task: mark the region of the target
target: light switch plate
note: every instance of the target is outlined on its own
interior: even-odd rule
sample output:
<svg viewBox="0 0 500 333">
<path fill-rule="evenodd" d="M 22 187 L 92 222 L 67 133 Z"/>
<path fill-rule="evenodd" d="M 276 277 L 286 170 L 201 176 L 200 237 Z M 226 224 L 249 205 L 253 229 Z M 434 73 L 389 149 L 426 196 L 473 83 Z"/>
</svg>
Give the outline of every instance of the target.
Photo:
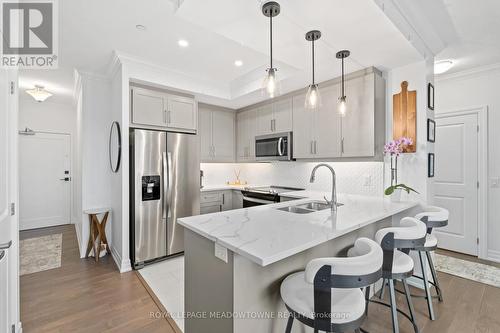
<svg viewBox="0 0 500 333">
<path fill-rule="evenodd" d="M 492 177 L 490 181 L 491 187 L 494 188 L 500 188 L 500 177 Z"/>
<path fill-rule="evenodd" d="M 222 246 L 217 243 L 215 243 L 215 257 L 216 257 L 223 261 L 227 263 L 228 261 L 228 253 L 227 248 L 226 248 Z"/>
</svg>

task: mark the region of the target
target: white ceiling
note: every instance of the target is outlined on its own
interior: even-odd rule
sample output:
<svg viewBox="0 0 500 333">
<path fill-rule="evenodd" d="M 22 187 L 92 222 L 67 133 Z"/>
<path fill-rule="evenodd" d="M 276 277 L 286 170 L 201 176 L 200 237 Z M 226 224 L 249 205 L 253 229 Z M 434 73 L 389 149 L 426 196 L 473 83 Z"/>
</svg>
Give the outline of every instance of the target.
<svg viewBox="0 0 500 333">
<path fill-rule="evenodd" d="M 228 107 L 238 108 L 264 99 L 259 90 L 264 73 L 269 61 L 268 19 L 261 14 L 260 0 L 184 0 L 178 9 L 174 4 L 178 1 L 152 0 L 74 0 L 59 2 L 60 20 L 59 69 L 22 71 L 20 79 L 23 88 L 29 88 L 35 84 L 42 84 L 55 94 L 51 101 L 67 102 L 72 100 L 73 69 L 104 74 L 115 50 L 172 71 L 183 74 L 191 80 L 199 80 L 224 92 L 217 96 L 204 96 L 202 89 L 193 92 L 202 99 Z M 274 54 L 282 84 L 282 93 L 307 86 L 310 79 L 310 44 L 304 40 L 304 33 L 311 29 L 320 29 L 323 35 L 317 45 L 316 54 L 317 82 L 340 76 L 340 63 L 335 57 L 336 51 L 346 48 L 353 52 L 346 64 L 347 73 L 369 66 L 375 66 L 381 69 L 389 69 L 420 60 L 419 54 L 372 0 L 279 0 L 283 11 L 274 21 Z M 182 49 L 176 44 L 179 38 L 188 39 L 190 46 Z M 243 60 L 243 66 L 235 67 L 233 62 L 238 59 Z M 136 24 L 146 25 L 146 30 L 142 31 L 135 28 Z"/>
<path fill-rule="evenodd" d="M 480 66 L 500 63 L 500 1 L 496 0 L 480 0 L 476 1 L 466 0 L 443 0 L 454 26 L 457 36 L 457 40 L 449 44 L 442 52 L 437 55 L 436 60 L 452 59 L 456 64 L 447 74 L 456 72 Z"/>
</svg>

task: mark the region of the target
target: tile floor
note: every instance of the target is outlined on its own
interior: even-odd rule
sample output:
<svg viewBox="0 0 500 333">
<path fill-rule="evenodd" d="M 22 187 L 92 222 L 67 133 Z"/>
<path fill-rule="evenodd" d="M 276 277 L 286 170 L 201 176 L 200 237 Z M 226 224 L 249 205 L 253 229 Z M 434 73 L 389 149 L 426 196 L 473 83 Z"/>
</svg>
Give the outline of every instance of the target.
<svg viewBox="0 0 500 333">
<path fill-rule="evenodd" d="M 183 317 L 184 307 L 184 256 L 181 256 L 170 259 L 144 267 L 138 271 L 165 308 L 173 318 L 180 329 L 184 332 L 184 321 Z"/>
</svg>

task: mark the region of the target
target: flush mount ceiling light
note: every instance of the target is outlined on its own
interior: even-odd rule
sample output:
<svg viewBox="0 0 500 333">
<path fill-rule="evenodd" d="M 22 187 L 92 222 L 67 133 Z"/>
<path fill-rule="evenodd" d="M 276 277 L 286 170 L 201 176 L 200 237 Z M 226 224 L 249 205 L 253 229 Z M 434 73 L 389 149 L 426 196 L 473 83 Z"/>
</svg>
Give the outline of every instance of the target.
<svg viewBox="0 0 500 333">
<path fill-rule="evenodd" d="M 279 94 L 279 85 L 276 73 L 277 69 L 273 67 L 273 53 L 272 18 L 278 16 L 280 12 L 280 6 L 277 2 L 271 1 L 263 4 L 262 8 L 262 12 L 265 16 L 270 18 L 270 67 L 266 71 L 266 76 L 263 82 L 263 91 L 271 98 L 272 98 Z"/>
<path fill-rule="evenodd" d="M 312 83 L 309 87 L 306 95 L 305 104 L 305 108 L 313 110 L 318 108 L 321 104 L 321 100 L 318 83 L 317 85 L 315 82 L 315 41 L 321 37 L 321 32 L 317 30 L 313 30 L 306 33 L 305 38 L 307 41 L 311 41 L 312 47 Z"/>
<path fill-rule="evenodd" d="M 441 60 L 443 61 L 439 61 L 435 62 L 434 67 L 434 73 L 437 74 L 442 74 L 446 72 L 452 68 L 454 64 L 452 60 Z"/>
<path fill-rule="evenodd" d="M 179 41 L 178 39 L 178 44 L 179 46 L 184 48 L 189 46 L 189 42 L 188 41 L 184 39 L 180 39 Z"/>
<path fill-rule="evenodd" d="M 336 53 L 336 58 L 341 60 L 341 96 L 339 97 L 338 104 L 338 113 L 341 117 L 345 117 L 345 116 L 347 112 L 347 107 L 345 91 L 344 76 L 344 59 L 350 56 L 350 51 L 346 50 L 343 50 Z"/>
<path fill-rule="evenodd" d="M 136 29 L 141 30 L 139 31 L 143 31 L 146 30 L 146 26 L 145 26 L 141 24 L 137 24 L 136 27 Z"/>
<path fill-rule="evenodd" d="M 236 67 L 241 67 L 243 65 L 243 61 L 241 60 L 236 60 L 235 59 L 234 64 Z"/>
<path fill-rule="evenodd" d="M 26 94 L 27 93 L 33 97 L 37 102 L 42 102 L 46 100 L 48 98 L 53 95 L 53 94 L 44 89 L 44 87 L 39 85 L 35 85 L 35 88 L 33 89 L 26 90 Z"/>
</svg>

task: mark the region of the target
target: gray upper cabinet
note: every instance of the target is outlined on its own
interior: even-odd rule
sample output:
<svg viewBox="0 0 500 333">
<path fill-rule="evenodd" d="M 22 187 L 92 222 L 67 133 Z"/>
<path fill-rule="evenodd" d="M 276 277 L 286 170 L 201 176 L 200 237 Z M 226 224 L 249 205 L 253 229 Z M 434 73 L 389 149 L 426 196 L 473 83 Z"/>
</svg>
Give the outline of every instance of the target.
<svg viewBox="0 0 500 333">
<path fill-rule="evenodd" d="M 299 95 L 294 97 L 293 104 L 293 130 L 294 158 L 298 159 L 313 158 L 323 158 L 325 159 L 341 157 L 341 121 L 336 111 L 336 86 L 329 86 L 320 90 L 322 101 L 321 106 L 316 110 L 305 109 L 304 105 L 305 95 Z"/>
<path fill-rule="evenodd" d="M 131 122 L 133 126 L 167 130 L 172 131 L 195 133 L 197 129 L 197 102 L 192 98 L 173 95 L 158 91 L 141 88 L 131 87 Z"/>
<path fill-rule="evenodd" d="M 255 161 L 255 141 L 257 122 L 257 113 L 260 109 L 253 109 L 245 111 L 237 113 L 236 118 L 237 147 L 236 151 L 237 157 L 237 162 L 248 162 Z"/>
<path fill-rule="evenodd" d="M 385 136 L 385 81 L 376 70 L 368 69 L 346 79 L 346 91 L 348 110 L 346 117 L 340 117 L 337 112 L 337 103 L 340 92 L 340 84 L 336 83 L 324 86 L 320 85 L 322 104 L 318 110 L 305 110 L 304 105 L 304 95 L 294 96 L 293 107 L 294 159 L 324 159 L 355 158 L 382 159 L 382 149 Z"/>
<path fill-rule="evenodd" d="M 261 106 L 257 110 L 257 135 L 265 135 L 275 133 L 286 132 L 292 130 L 292 97 Z"/>
<path fill-rule="evenodd" d="M 235 162 L 235 112 L 227 109 L 201 104 L 199 108 L 199 118 L 200 120 L 198 133 L 200 138 L 201 162 Z"/>
</svg>

